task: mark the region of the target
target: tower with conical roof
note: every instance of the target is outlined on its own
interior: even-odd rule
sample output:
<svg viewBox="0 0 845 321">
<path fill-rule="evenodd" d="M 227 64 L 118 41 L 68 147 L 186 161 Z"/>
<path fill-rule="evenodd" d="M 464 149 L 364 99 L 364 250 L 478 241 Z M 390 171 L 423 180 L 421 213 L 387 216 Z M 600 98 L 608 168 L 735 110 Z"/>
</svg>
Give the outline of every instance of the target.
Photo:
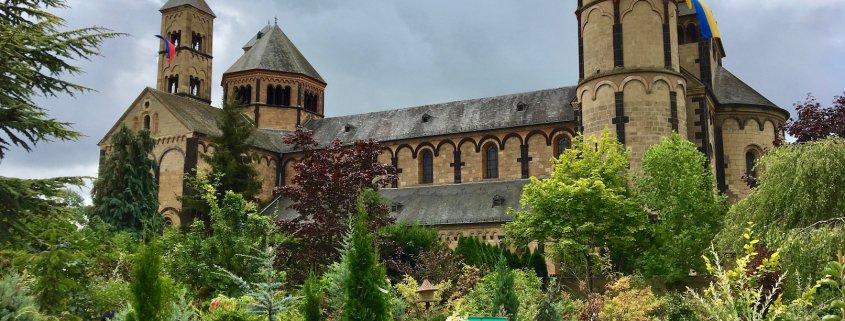
<svg viewBox="0 0 845 321">
<path fill-rule="evenodd" d="M 243 46 L 244 53 L 223 75 L 224 99 L 231 99 L 244 105 L 244 112 L 255 124 L 258 128 L 285 130 L 292 130 L 311 119 L 320 119 L 324 117 L 324 92 L 326 85 L 325 81 L 285 34 L 277 24 L 267 25 Z"/>
<path fill-rule="evenodd" d="M 161 34 L 169 39 L 175 45 L 176 53 L 170 65 L 162 43 L 159 53 L 157 84 L 157 89 L 171 93 L 190 97 L 210 104 L 211 94 L 212 59 L 213 21 L 215 16 L 205 0 L 169 0 L 160 10 L 162 15 L 161 26 Z"/>
</svg>

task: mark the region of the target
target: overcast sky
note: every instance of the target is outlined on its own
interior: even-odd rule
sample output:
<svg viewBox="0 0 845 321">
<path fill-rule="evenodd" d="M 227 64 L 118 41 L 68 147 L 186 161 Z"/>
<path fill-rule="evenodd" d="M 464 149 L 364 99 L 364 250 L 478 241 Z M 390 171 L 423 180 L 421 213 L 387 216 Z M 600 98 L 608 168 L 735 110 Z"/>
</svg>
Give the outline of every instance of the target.
<svg viewBox="0 0 845 321">
<path fill-rule="evenodd" d="M 220 76 L 242 53 L 242 45 L 276 16 L 280 26 L 327 82 L 325 114 L 335 116 L 521 92 L 577 84 L 578 69 L 575 0 L 432 0 L 418 1 L 328 0 L 207 0 L 216 14 L 213 55 L 213 104 L 219 106 L 222 95 Z M 103 56 L 79 63 L 87 73 L 71 79 L 97 90 L 72 99 L 62 97 L 39 100 L 56 119 L 75 123 L 74 128 L 86 136 L 75 142 L 40 143 L 31 154 L 14 147 L 0 165 L 0 175 L 29 178 L 97 174 L 98 142 L 145 86 L 155 87 L 158 40 L 152 36 L 160 33 L 160 9 L 166 0 L 68 0 L 70 8 L 59 12 L 72 28 L 96 25 L 132 35 L 105 42 Z M 719 24 L 727 54 L 724 66 L 777 104 L 792 111 L 792 105 L 811 92 L 825 104 L 845 91 L 845 0 L 709 0 Z"/>
</svg>

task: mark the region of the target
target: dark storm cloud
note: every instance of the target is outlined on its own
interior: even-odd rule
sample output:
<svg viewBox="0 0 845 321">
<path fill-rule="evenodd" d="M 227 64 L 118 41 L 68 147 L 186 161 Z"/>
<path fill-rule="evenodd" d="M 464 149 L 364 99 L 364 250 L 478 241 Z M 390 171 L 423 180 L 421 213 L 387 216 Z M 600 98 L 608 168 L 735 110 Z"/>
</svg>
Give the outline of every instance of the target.
<svg viewBox="0 0 845 321">
<path fill-rule="evenodd" d="M 221 75 L 242 53 L 242 45 L 276 16 L 281 27 L 327 81 L 326 113 L 333 116 L 571 85 L 577 82 L 577 34 L 573 0 L 535 0 L 529 1 L 451 0 L 401 1 L 354 0 L 284 1 L 207 0 L 216 14 L 214 48 L 214 84 L 219 84 Z M 105 57 L 79 62 L 87 72 L 72 79 L 98 90 L 72 99 L 61 97 L 41 100 L 53 117 L 75 123 L 75 128 L 88 136 L 76 142 L 40 143 L 33 154 L 14 149 L 0 166 L 0 175 L 27 177 L 41 177 L 61 175 L 96 175 L 98 142 L 145 86 L 155 86 L 157 40 L 152 36 L 160 32 L 160 16 L 158 10 L 165 0 L 70 0 L 71 9 L 60 11 L 70 27 L 97 25 L 133 35 L 108 41 L 103 49 Z M 793 103 L 812 91 L 825 103 L 845 89 L 845 63 L 840 62 L 845 52 L 841 18 L 845 13 L 845 0 L 792 1 L 788 0 L 753 1 L 749 0 L 710 1 L 719 22 L 727 52 L 725 66 L 776 103 L 790 109 Z M 214 85 L 213 100 L 218 106 L 223 90 Z"/>
</svg>

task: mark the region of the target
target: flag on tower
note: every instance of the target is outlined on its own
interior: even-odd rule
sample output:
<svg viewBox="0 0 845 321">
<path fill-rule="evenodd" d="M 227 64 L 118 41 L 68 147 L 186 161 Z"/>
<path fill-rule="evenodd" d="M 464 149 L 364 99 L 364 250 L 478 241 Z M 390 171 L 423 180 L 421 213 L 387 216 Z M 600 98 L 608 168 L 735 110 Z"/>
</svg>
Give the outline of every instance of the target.
<svg viewBox="0 0 845 321">
<path fill-rule="evenodd" d="M 175 46 L 168 40 L 164 37 L 160 35 L 156 35 L 156 37 L 160 39 L 164 42 L 165 50 L 167 54 L 168 61 L 168 65 L 170 65 L 174 56 L 175 56 Z"/>
<path fill-rule="evenodd" d="M 699 21 L 701 33 L 703 39 L 720 38 L 720 32 L 716 21 L 709 7 L 701 0 L 686 0 L 687 6 L 691 9 L 695 9 L 697 17 Z"/>
</svg>

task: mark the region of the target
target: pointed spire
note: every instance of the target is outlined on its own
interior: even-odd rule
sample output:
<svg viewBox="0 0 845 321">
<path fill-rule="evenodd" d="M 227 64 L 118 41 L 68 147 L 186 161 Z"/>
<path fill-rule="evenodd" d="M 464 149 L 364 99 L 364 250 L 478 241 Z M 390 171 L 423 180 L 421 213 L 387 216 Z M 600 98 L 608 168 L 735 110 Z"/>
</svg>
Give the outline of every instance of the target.
<svg viewBox="0 0 845 321">
<path fill-rule="evenodd" d="M 205 0 L 168 0 L 160 9 L 159 11 L 162 11 L 173 8 L 186 5 L 191 6 L 212 16 L 212 17 L 216 17 L 215 15 Z"/>
</svg>

